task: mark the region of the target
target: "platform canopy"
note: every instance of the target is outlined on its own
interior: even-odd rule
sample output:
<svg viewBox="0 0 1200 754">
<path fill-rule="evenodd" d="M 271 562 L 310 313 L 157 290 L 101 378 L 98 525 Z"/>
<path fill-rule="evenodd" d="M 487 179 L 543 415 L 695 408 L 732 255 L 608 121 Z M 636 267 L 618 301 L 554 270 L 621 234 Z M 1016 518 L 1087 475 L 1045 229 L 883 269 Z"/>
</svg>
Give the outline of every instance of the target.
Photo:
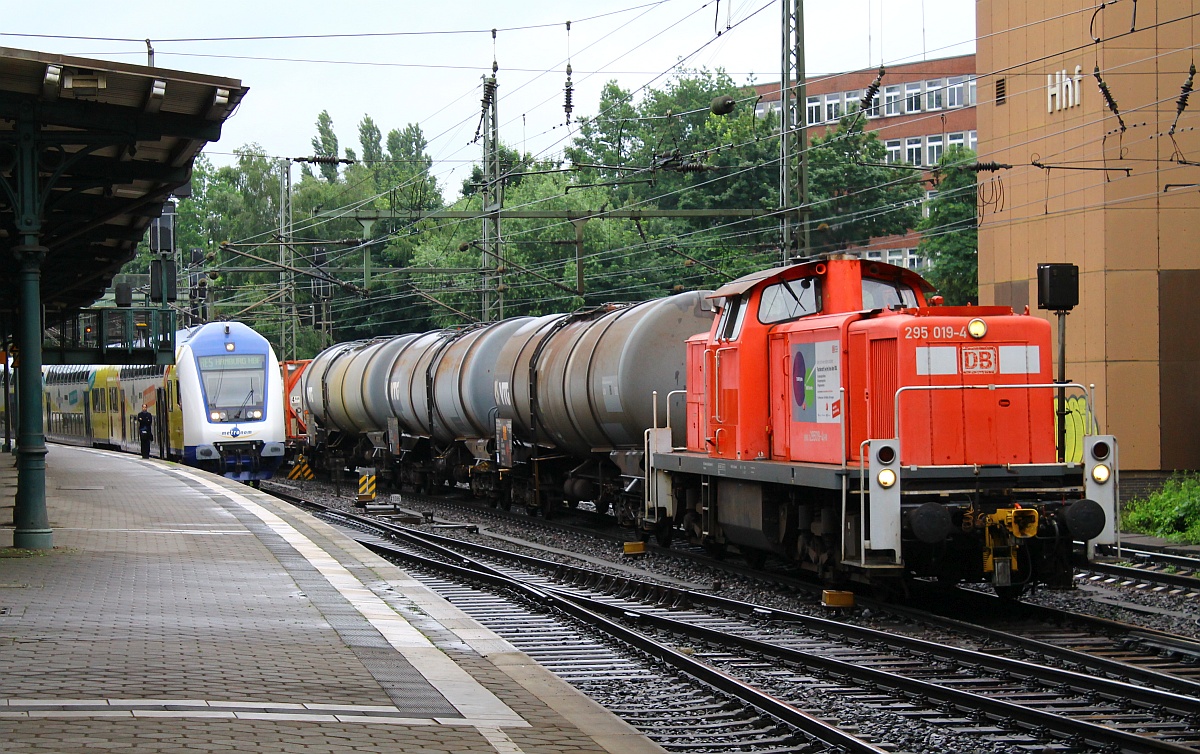
<svg viewBox="0 0 1200 754">
<path fill-rule="evenodd" d="M 194 159 L 206 143 L 219 139 L 223 122 L 234 112 L 247 90 L 238 80 L 149 67 L 0 47 L 0 315 L 17 315 L 16 279 L 21 263 L 9 249 L 18 246 L 33 221 L 39 219 L 40 245 L 46 248 L 41 280 L 42 303 L 49 318 L 92 303 L 103 295 L 115 273 L 134 256 L 136 246 L 170 194 L 188 183 Z M 36 187 L 21 179 L 20 151 L 32 143 L 36 150 Z M 29 212 L 40 212 L 40 218 L 28 217 Z"/>
</svg>

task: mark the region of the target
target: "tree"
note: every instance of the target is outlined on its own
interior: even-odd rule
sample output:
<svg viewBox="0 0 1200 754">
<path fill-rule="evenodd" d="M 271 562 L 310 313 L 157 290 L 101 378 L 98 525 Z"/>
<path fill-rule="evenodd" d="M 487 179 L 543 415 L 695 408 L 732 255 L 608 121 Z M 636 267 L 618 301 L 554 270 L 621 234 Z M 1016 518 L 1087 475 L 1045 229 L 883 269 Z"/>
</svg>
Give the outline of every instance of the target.
<svg viewBox="0 0 1200 754">
<path fill-rule="evenodd" d="M 975 160 L 975 152 L 958 146 L 947 149 L 938 165 L 937 172 L 939 178 L 936 195 L 928 203 L 929 215 L 917 225 L 922 237 L 918 251 L 929 261 L 925 275 L 944 297 L 947 304 L 960 305 L 978 301 L 978 285 L 976 173 L 968 168 Z"/>
<path fill-rule="evenodd" d="M 381 131 L 369 115 L 365 115 L 359 125 L 359 136 L 363 161 L 369 164 L 383 161 L 382 136 Z"/>
<path fill-rule="evenodd" d="M 317 123 L 318 134 L 311 141 L 315 157 L 341 158 L 338 140 L 333 128 L 332 119 L 327 110 L 323 110 L 318 116 Z M 323 178 L 330 184 L 337 183 L 339 173 L 337 164 L 320 164 L 320 171 Z"/>
<path fill-rule="evenodd" d="M 810 233 L 814 253 L 829 252 L 865 244 L 869 239 L 904 233 L 915 227 L 920 219 L 920 203 L 923 193 L 918 174 L 885 165 L 886 151 L 874 132 L 862 132 L 859 116 L 852 114 L 841 119 L 838 127 L 813 140 L 807 154 L 809 169 Z"/>
</svg>

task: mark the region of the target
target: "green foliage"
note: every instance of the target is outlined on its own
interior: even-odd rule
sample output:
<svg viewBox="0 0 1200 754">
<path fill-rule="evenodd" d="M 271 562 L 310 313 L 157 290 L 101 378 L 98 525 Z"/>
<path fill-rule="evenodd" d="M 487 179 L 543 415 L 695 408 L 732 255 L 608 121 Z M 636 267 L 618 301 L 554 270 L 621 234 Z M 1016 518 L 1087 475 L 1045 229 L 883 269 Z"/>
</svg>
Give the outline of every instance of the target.
<svg viewBox="0 0 1200 754">
<path fill-rule="evenodd" d="M 1176 473 L 1164 483 L 1162 488 L 1148 497 L 1132 500 L 1124 505 L 1122 513 L 1122 528 L 1179 542 L 1200 545 L 1200 475 L 1190 472 Z"/>
<path fill-rule="evenodd" d="M 915 226 L 920 219 L 919 203 L 924 194 L 917 173 L 885 166 L 886 150 L 874 133 L 861 131 L 861 118 L 852 114 L 841 119 L 837 128 L 813 140 L 809 152 L 809 196 L 813 207 L 810 217 L 812 252 L 824 253 L 864 244 L 872 238 L 904 233 Z"/>
<path fill-rule="evenodd" d="M 323 110 L 318 116 L 317 123 L 318 134 L 311 141 L 314 156 L 322 157 L 341 158 L 338 139 L 334 131 L 332 119 L 327 110 Z M 338 164 L 321 164 L 320 169 L 321 176 L 330 184 L 336 183 L 338 179 Z"/>
<path fill-rule="evenodd" d="M 694 217 L 589 220 L 505 219 L 500 245 L 485 255 L 480 222 L 419 219 L 444 203 L 420 125 L 387 130 L 366 114 L 358 124 L 357 145 L 364 160 L 352 165 L 303 165 L 292 192 L 293 258 L 300 269 L 322 267 L 336 284 L 325 292 L 298 275 L 295 303 L 303 317 L 328 308 L 335 341 L 463 324 L 479 316 L 484 279 L 497 295 L 502 284 L 505 316 L 544 314 L 615 301 L 640 301 L 684 290 L 709 289 L 779 261 L 779 223 L 777 217 L 733 218 L 722 210 L 752 208 L 772 211 L 778 206 L 779 123 L 754 116 L 754 90 L 737 88 L 723 70 L 680 71 L 660 87 L 632 93 L 611 82 L 604 87 L 595 116 L 578 119 L 578 132 L 563 159 L 540 159 L 501 144 L 502 193 L 505 207 L 571 211 L 581 217 L 613 209 L 695 210 Z M 278 342 L 284 314 L 276 299 L 282 273 L 268 261 L 278 259 L 281 162 L 254 144 L 238 149 L 236 164 L 216 169 L 203 157 L 196 164 L 192 198 L 179 203 L 180 246 L 205 249 L 205 269 L 217 274 L 215 315 L 243 319 Z M 847 121 L 815 142 L 807 155 L 816 251 L 835 250 L 910 228 L 917 222 L 921 189 L 913 174 L 885 166 L 880 142 Z M 341 146 L 330 115 L 319 113 L 312 145 L 316 157 L 336 157 L 357 153 Z M 479 211 L 483 171 L 475 165 L 452 209 Z M 297 336 L 298 356 L 310 356 L 326 344 L 310 320 Z M 708 108 L 714 97 L 728 94 L 739 101 L 732 114 L 717 117 Z M 366 238 L 355 210 L 380 210 Z M 370 291 L 358 297 L 338 280 Z"/>
<path fill-rule="evenodd" d="M 976 173 L 966 167 L 975 161 L 975 152 L 961 147 L 953 147 L 944 153 L 938 167 L 940 179 L 937 185 L 937 194 L 928 203 L 929 214 L 917 227 L 922 234 L 919 251 L 929 262 L 925 275 L 945 298 L 948 305 L 961 305 L 978 302 L 978 257 L 976 193 Z"/>
</svg>

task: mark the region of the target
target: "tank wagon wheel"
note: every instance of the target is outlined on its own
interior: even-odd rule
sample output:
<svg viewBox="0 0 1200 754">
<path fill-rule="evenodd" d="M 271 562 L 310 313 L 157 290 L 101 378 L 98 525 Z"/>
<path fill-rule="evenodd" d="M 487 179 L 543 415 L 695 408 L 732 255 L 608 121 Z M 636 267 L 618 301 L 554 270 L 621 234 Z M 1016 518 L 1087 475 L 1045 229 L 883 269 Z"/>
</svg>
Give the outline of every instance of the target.
<svg viewBox="0 0 1200 754">
<path fill-rule="evenodd" d="M 596 512 L 600 514 L 607 514 L 611 508 L 611 503 L 607 498 L 602 498 L 594 502 Z"/>
</svg>

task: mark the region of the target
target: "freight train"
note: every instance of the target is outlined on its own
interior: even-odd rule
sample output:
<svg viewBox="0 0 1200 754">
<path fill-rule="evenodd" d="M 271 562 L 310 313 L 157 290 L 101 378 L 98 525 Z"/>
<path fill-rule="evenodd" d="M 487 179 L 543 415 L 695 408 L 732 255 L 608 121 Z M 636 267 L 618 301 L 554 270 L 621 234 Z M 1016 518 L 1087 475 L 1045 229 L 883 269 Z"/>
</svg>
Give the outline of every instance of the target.
<svg viewBox="0 0 1200 754">
<path fill-rule="evenodd" d="M 1070 586 L 1072 542 L 1109 543 L 1115 539 L 1117 445 L 1113 437 L 1089 432 L 1082 440 L 1082 458 L 1059 462 L 1055 438 L 1054 391 L 1069 387 L 1090 402 L 1087 389 L 1052 382 L 1050 324 L 1007 307 L 943 307 L 927 282 L 910 270 L 845 254 L 750 274 L 711 292 L 691 292 L 643 303 L 340 344 L 321 352 L 302 374 L 300 396 L 311 458 L 327 467 L 370 466 L 395 487 L 429 491 L 457 485 L 494 504 L 545 512 L 587 501 L 664 542 L 679 533 L 713 549 L 736 548 L 751 562 L 780 557 L 831 582 L 891 582 L 907 576 L 991 583 L 999 593 L 1014 597 L 1033 583 Z"/>
<path fill-rule="evenodd" d="M 44 423 L 47 440 L 139 452 L 137 416 L 144 404 L 155 417 L 152 456 L 175 460 L 254 485 L 272 477 L 285 458 L 283 387 L 277 357 L 269 342 L 253 329 L 239 322 L 215 322 L 176 332 L 176 362 L 174 366 L 55 365 L 44 368 Z"/>
</svg>

